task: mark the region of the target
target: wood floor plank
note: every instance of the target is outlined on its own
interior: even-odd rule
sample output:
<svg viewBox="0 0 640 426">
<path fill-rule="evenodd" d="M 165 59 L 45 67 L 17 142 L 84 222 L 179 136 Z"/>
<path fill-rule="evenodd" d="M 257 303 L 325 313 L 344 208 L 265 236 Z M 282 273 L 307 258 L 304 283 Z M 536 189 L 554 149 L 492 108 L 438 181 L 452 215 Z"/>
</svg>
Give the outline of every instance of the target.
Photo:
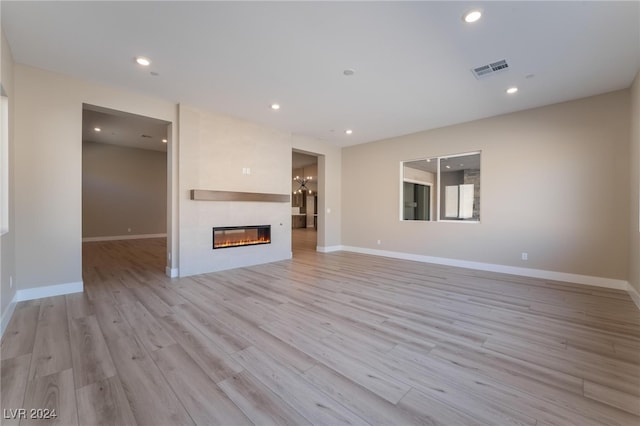
<svg viewBox="0 0 640 426">
<path fill-rule="evenodd" d="M 243 413 L 194 361 L 180 345 L 173 345 L 154 351 L 151 355 L 158 367 L 169 383 L 194 422 L 200 425 L 251 425 L 251 422 Z"/>
<path fill-rule="evenodd" d="M 90 384 L 76 390 L 79 424 L 86 426 L 98 425 L 103 426 L 133 426 L 137 425 L 132 411 L 119 378 L 116 375 Z"/>
<path fill-rule="evenodd" d="M 72 363 L 69 333 L 66 312 L 66 305 L 64 296 L 57 296 L 44 299 L 41 304 L 32 356 L 31 365 L 29 376 L 31 381 L 37 377 L 48 376 L 48 375 L 72 368 Z"/>
<path fill-rule="evenodd" d="M 159 317 L 172 314 L 171 306 L 167 304 L 155 293 L 149 288 L 144 286 L 139 286 L 141 287 L 131 289 L 140 303 L 142 303 L 148 311 L 152 313 L 154 316 Z"/>
<path fill-rule="evenodd" d="M 288 344 L 262 329 L 236 316 L 229 312 L 222 310 L 216 314 L 216 319 L 228 328 L 231 329 L 241 337 L 256 347 L 271 354 L 278 359 L 283 361 L 300 371 L 304 371 L 315 365 L 318 362 L 300 350 Z"/>
<path fill-rule="evenodd" d="M 171 336 L 151 313 L 145 307 L 141 302 L 137 301 L 134 304 L 121 306 L 117 309 L 120 313 L 127 321 L 138 338 L 150 352 L 161 348 L 175 344 L 175 340 Z"/>
<path fill-rule="evenodd" d="M 402 411 L 418 420 L 415 424 L 448 426 L 451 425 L 482 425 L 488 424 L 476 416 L 468 415 L 458 411 L 452 406 L 441 403 L 437 400 L 431 398 L 417 390 L 412 388 L 397 405 Z"/>
<path fill-rule="evenodd" d="M 282 340 L 291 344 L 316 359 L 391 403 L 396 403 L 411 389 L 408 385 L 383 372 L 377 370 L 369 365 L 363 363 L 361 359 L 367 355 L 363 353 L 357 358 L 347 354 L 325 344 L 327 338 L 320 342 L 312 336 L 308 336 L 293 329 L 290 325 L 276 322 L 263 325 L 263 328 Z"/>
<path fill-rule="evenodd" d="M 310 423 L 282 399 L 280 398 L 247 372 L 243 372 L 234 375 L 218 384 L 227 395 L 245 414 L 255 425 L 271 425 L 275 426 L 282 425 L 310 425 Z"/>
<path fill-rule="evenodd" d="M 31 358 L 31 354 L 27 354 L 16 357 L 2 360 L 0 364 L 1 379 L 0 384 L 0 388 L 1 406 L 3 410 L 3 419 L 2 424 L 6 426 L 19 424 L 19 418 L 12 418 L 11 414 L 7 415 L 5 410 L 17 410 L 24 407 L 24 400 Z"/>
<path fill-rule="evenodd" d="M 242 371 L 242 367 L 223 350 L 210 340 L 188 321 L 176 315 L 169 315 L 160 319 L 160 323 L 173 339 L 180 344 L 181 348 L 188 353 L 191 357 L 202 369 L 215 384 L 237 373 Z"/>
<path fill-rule="evenodd" d="M 100 300 L 94 304 L 97 319 L 104 337 L 108 341 L 116 340 L 121 337 L 130 337 L 134 335 L 133 329 L 120 312 L 115 302 L 107 300 Z"/>
<path fill-rule="evenodd" d="M 348 424 L 352 425 L 367 424 L 364 420 L 354 414 L 345 407 L 325 394 L 313 387 L 308 386 L 307 382 L 293 370 L 281 364 L 261 351 L 252 346 L 236 354 L 239 361 L 250 373 L 277 395 L 289 403 L 293 408 L 304 416 L 311 424 L 326 425 Z"/>
<path fill-rule="evenodd" d="M 232 424 L 286 424 L 461 425 L 486 424 L 622 426 L 640 425 L 640 312 L 625 291 L 346 252 L 316 253 L 315 230 L 293 230 L 294 259 L 184 278 L 165 277 L 166 239 L 152 239 L 83 243 L 83 278 L 85 293 L 18 303 L 1 344 L 2 409 L 49 403 L 65 409 L 57 423 L 133 425 Z M 6 418 L 3 424 L 18 424 Z"/>
<path fill-rule="evenodd" d="M 27 414 L 25 418 L 21 420 L 20 425 L 52 425 L 69 426 L 78 425 L 75 391 L 73 380 L 73 370 L 71 368 L 44 376 L 40 375 L 29 381 L 26 392 L 24 406 Z"/>
<path fill-rule="evenodd" d="M 190 304 L 179 304 L 172 308 L 177 315 L 181 316 L 190 322 L 203 334 L 216 345 L 230 354 L 241 350 L 251 345 L 251 343 L 215 319 L 215 316 L 209 314 Z"/>
<path fill-rule="evenodd" d="M 322 365 L 318 365 L 306 371 L 303 375 L 311 383 L 352 411 L 372 425 L 413 424 L 472 424 L 472 418 L 457 413 L 450 407 L 444 405 L 433 399 L 428 401 L 426 397 L 420 401 L 421 411 L 416 409 L 411 410 L 403 409 L 404 405 L 412 406 L 413 398 L 409 397 L 406 404 L 402 403 L 412 391 L 406 393 L 398 404 L 392 404 L 342 375 Z M 452 413 L 444 416 L 443 412 Z"/>
<path fill-rule="evenodd" d="M 31 353 L 34 345 L 40 307 L 39 300 L 37 304 L 24 302 L 21 302 L 17 304 L 12 318 L 5 331 L 0 348 L 0 357 L 2 360 L 12 358 Z"/>
<path fill-rule="evenodd" d="M 640 416 L 640 397 L 633 395 L 595 383 L 585 380 L 584 385 L 584 395 L 589 398 L 611 405 L 633 414 Z"/>
<path fill-rule="evenodd" d="M 80 388 L 115 375 L 116 371 L 96 317 L 92 315 L 73 319 L 69 318 L 69 325 L 71 341 L 71 351 L 75 382 L 75 387 Z"/>
<path fill-rule="evenodd" d="M 66 304 L 67 310 L 67 314 L 69 318 L 79 318 L 91 315 L 95 315 L 95 309 L 93 303 L 85 292 L 80 293 L 76 293 L 65 295 Z"/>
<path fill-rule="evenodd" d="M 567 359 L 567 355 L 556 352 L 549 348 L 537 348 L 519 341 L 490 338 L 484 343 L 484 347 L 516 358 L 532 362 L 571 375 L 592 381 L 632 395 L 637 395 L 640 391 L 640 382 L 636 374 L 629 375 L 624 369 L 616 369 L 603 365 L 578 359 Z"/>
<path fill-rule="evenodd" d="M 142 344 L 137 341 L 135 337 L 123 337 L 109 342 L 109 349 L 123 387 L 137 423 L 141 425 L 159 425 L 170 424 L 191 425 L 193 422 L 157 367 L 144 350 Z"/>
</svg>

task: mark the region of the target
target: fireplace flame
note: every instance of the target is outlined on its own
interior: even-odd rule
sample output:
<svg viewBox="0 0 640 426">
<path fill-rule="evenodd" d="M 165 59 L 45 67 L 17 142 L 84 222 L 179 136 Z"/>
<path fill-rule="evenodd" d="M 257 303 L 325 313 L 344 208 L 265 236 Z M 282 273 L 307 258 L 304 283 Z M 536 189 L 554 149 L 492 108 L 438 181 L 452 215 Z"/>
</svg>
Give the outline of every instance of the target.
<svg viewBox="0 0 640 426">
<path fill-rule="evenodd" d="M 270 239 L 262 237 L 261 238 L 249 239 L 244 239 L 236 240 L 228 239 L 215 244 L 215 248 L 232 247 L 242 246 L 247 245 L 261 244 L 270 243 Z"/>
</svg>

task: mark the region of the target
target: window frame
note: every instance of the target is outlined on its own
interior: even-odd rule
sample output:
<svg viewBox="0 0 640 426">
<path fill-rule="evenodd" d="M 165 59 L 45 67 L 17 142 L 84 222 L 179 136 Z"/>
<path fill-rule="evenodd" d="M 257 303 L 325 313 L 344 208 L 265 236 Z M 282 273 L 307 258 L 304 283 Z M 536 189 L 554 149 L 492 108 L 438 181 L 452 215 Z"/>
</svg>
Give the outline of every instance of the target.
<svg viewBox="0 0 640 426">
<path fill-rule="evenodd" d="M 441 212 L 442 193 L 441 186 L 441 164 L 443 160 L 460 157 L 464 157 L 474 155 L 479 155 L 479 159 L 480 165 L 479 170 L 482 175 L 482 150 L 474 150 L 460 153 L 420 158 L 411 160 L 401 160 L 400 165 L 399 219 L 402 222 L 430 222 L 455 223 L 480 224 L 482 216 L 481 211 L 477 220 L 460 220 L 443 218 Z M 416 220 L 404 219 L 404 193 L 403 188 L 404 182 L 418 183 L 425 185 L 426 183 L 409 178 L 405 178 L 405 164 L 422 160 L 427 160 L 436 161 L 436 182 L 430 186 L 435 186 L 436 193 L 435 196 L 435 205 L 430 207 L 435 209 L 435 215 L 430 216 L 434 218 L 430 220 Z M 479 191 L 482 192 L 482 184 Z M 483 198 L 480 194 L 479 199 Z M 480 203 L 480 209 L 483 207 Z"/>
</svg>

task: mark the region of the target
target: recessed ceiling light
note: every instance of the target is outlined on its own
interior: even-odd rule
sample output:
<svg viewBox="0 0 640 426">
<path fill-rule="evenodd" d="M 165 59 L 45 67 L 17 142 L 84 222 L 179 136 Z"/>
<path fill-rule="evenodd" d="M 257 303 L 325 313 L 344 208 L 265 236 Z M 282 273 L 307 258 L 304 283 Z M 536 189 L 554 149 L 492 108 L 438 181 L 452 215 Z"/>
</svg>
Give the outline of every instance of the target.
<svg viewBox="0 0 640 426">
<path fill-rule="evenodd" d="M 463 20 L 468 23 L 472 23 L 477 21 L 481 18 L 482 14 L 481 12 L 477 10 L 473 10 L 468 12 L 463 15 Z"/>
<path fill-rule="evenodd" d="M 135 62 L 142 66 L 149 66 L 151 62 L 148 58 L 142 57 L 137 57 Z"/>
<path fill-rule="evenodd" d="M 351 135 L 353 132 L 354 131 L 350 129 L 346 129 L 348 130 L 345 130 L 345 132 L 347 135 Z"/>
<path fill-rule="evenodd" d="M 100 132 L 101 130 L 101 128 L 97 127 L 95 127 L 94 130 L 96 132 Z"/>
<path fill-rule="evenodd" d="M 515 87 L 511 87 L 506 90 L 506 93 L 509 94 L 516 94 L 514 93 L 518 92 L 518 88 L 514 86 Z"/>
<path fill-rule="evenodd" d="M 168 142 L 167 139 L 162 139 L 163 144 L 164 143 L 167 143 Z"/>
<path fill-rule="evenodd" d="M 345 69 L 343 72 L 344 75 L 347 76 L 351 76 L 355 74 L 355 70 L 353 69 Z"/>
<path fill-rule="evenodd" d="M 271 109 L 275 110 L 279 110 L 280 109 L 280 105 L 276 103 L 270 105 Z"/>
</svg>

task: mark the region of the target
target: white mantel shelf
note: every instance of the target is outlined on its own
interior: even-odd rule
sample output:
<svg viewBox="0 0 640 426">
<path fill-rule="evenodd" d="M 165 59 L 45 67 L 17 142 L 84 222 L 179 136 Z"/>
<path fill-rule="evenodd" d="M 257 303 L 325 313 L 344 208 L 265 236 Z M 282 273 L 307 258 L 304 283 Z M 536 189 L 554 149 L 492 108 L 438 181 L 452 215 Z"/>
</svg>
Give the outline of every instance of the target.
<svg viewBox="0 0 640 426">
<path fill-rule="evenodd" d="M 190 200 L 209 201 L 237 201 L 270 202 L 290 202 L 290 194 L 254 193 L 244 192 L 224 191 L 208 190 L 192 189 L 190 192 Z"/>
</svg>

